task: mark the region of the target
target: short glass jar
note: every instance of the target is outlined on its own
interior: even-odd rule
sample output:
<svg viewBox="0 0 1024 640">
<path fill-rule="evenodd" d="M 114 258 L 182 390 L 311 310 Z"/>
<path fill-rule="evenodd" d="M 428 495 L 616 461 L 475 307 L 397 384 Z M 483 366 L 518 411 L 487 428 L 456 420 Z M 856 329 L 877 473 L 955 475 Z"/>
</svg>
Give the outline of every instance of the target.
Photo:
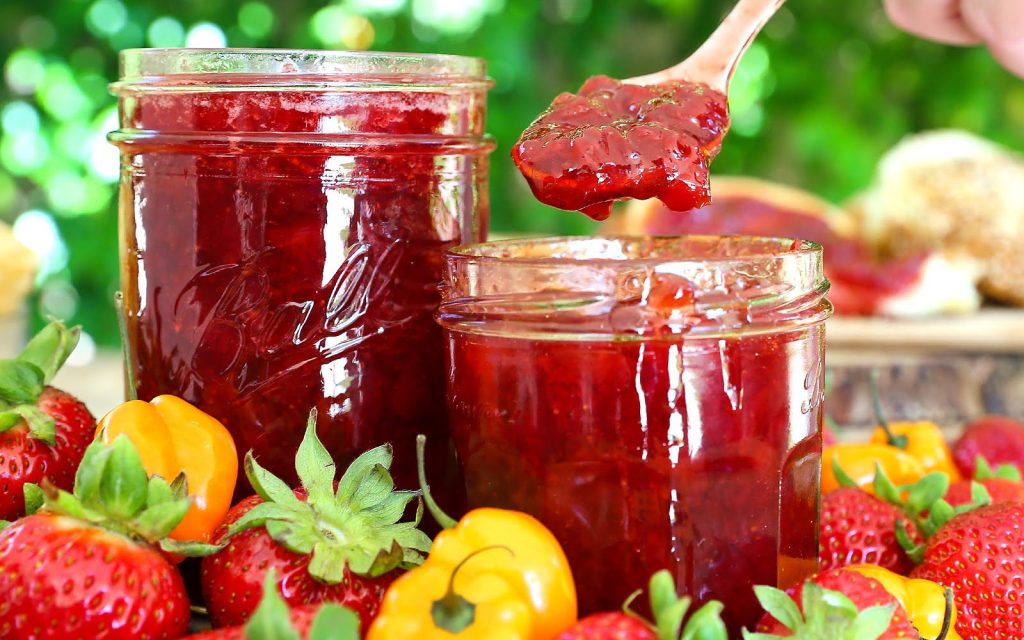
<svg viewBox="0 0 1024 640">
<path fill-rule="evenodd" d="M 657 570 L 671 569 L 681 590 L 699 600 L 722 599 L 731 631 L 755 621 L 760 612 L 751 587 L 756 584 L 789 586 L 816 570 L 824 357 L 824 322 L 831 312 L 819 245 L 786 239 L 694 236 L 673 238 L 559 238 L 508 241 L 454 248 L 449 254 L 439 320 L 447 332 L 448 388 L 453 436 L 466 480 L 470 506 L 497 506 L 527 511 L 549 526 L 566 549 L 580 594 L 581 614 L 617 608 Z"/>
<path fill-rule="evenodd" d="M 319 435 L 342 466 L 363 450 L 387 441 L 395 445 L 398 486 L 415 487 L 415 434 L 428 433 L 436 442 L 448 443 L 441 332 L 434 322 L 445 249 L 457 244 L 485 240 L 488 215 L 488 155 L 495 145 L 484 134 L 487 89 L 484 60 L 454 56 L 281 50 L 154 50 L 122 51 L 120 80 L 111 86 L 119 100 L 120 128 L 109 136 L 122 152 L 120 202 L 122 283 L 139 396 L 177 393 L 223 421 L 234 435 L 240 455 L 252 448 L 262 463 L 285 478 L 294 479 L 293 457 L 311 407 L 319 410 Z M 442 494 L 455 496 L 462 486 L 457 477 L 440 478 L 455 464 L 443 445 L 429 467 Z"/>
</svg>

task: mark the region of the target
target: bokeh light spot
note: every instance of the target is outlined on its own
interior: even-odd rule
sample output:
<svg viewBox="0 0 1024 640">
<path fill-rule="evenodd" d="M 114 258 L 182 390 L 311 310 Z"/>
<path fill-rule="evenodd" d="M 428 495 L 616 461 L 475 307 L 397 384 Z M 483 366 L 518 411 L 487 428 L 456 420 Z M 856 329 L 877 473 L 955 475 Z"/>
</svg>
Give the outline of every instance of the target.
<svg viewBox="0 0 1024 640">
<path fill-rule="evenodd" d="M 151 47 L 163 47 L 167 48 L 180 47 L 185 44 L 185 31 L 181 22 L 174 18 L 169 16 L 163 16 L 154 20 L 149 26 L 146 35 L 147 41 Z"/>
<path fill-rule="evenodd" d="M 358 15 L 352 15 L 343 22 L 340 37 L 340 41 L 346 48 L 356 50 L 364 50 L 369 48 L 373 44 L 374 38 L 374 28 L 371 22 L 365 17 Z"/>
<path fill-rule="evenodd" d="M 330 5 L 319 10 L 311 17 L 310 26 L 314 36 L 323 44 L 329 46 L 336 46 L 341 44 L 341 35 L 344 28 L 344 24 L 351 14 L 345 8 L 335 5 Z"/>
<path fill-rule="evenodd" d="M 79 296 L 72 283 L 60 278 L 54 278 L 45 283 L 41 288 L 39 302 L 43 316 L 67 319 L 73 317 L 77 310 L 79 301 Z M 91 360 L 95 355 L 95 345 L 93 342 L 91 355 L 88 348 L 81 353 Z M 78 354 L 82 346 L 83 332 L 78 345 L 72 355 Z M 68 362 L 72 361 L 70 356 Z"/>
<path fill-rule="evenodd" d="M 34 92 L 45 76 L 45 65 L 42 57 L 38 52 L 31 49 L 18 49 L 11 53 L 4 66 L 5 79 L 9 87 L 16 93 L 27 94 Z"/>
<path fill-rule="evenodd" d="M 486 14 L 500 10 L 503 6 L 503 2 L 492 0 L 464 0 L 460 2 L 451 2 L 447 0 L 412 0 L 412 13 L 414 21 L 441 33 L 451 35 L 463 35 L 472 33 L 480 27 Z"/>
<path fill-rule="evenodd" d="M 55 62 L 47 65 L 43 82 L 37 92 L 38 99 L 45 111 L 58 120 L 68 120 L 89 110 L 91 106 L 91 101 L 80 89 L 77 85 L 69 67 L 62 62 Z"/>
<path fill-rule="evenodd" d="M 192 26 L 187 33 L 185 43 L 187 47 L 198 48 L 218 48 L 225 47 L 227 43 L 226 37 L 222 29 L 216 24 L 209 22 L 199 22 Z"/>
<path fill-rule="evenodd" d="M 15 134 L 22 132 L 35 132 L 39 130 L 40 124 L 40 118 L 38 113 L 32 105 L 22 101 L 13 101 L 4 106 L 0 114 L 0 123 L 6 133 Z"/>
<path fill-rule="evenodd" d="M 60 235 L 56 224 L 52 215 L 45 211 L 34 209 L 23 212 L 15 221 L 12 228 L 16 238 L 36 255 L 40 267 L 37 276 L 37 282 L 42 282 L 47 276 L 60 271 L 67 265 L 68 255 L 67 248 Z"/>
<path fill-rule="evenodd" d="M 362 14 L 391 16 L 399 13 L 406 7 L 406 0 L 348 0 L 347 6 L 356 12 Z"/>
<path fill-rule="evenodd" d="M 99 37 L 110 36 L 122 30 L 128 24 L 128 13 L 124 4 L 118 0 L 96 0 L 89 8 L 86 14 L 86 25 L 93 34 Z"/>
<path fill-rule="evenodd" d="M 251 37 L 257 39 L 263 38 L 270 34 L 274 23 L 273 11 L 263 2 L 254 1 L 243 4 L 238 11 L 238 25 L 242 32 Z"/>
<path fill-rule="evenodd" d="M 5 134 L 0 142 L 0 161 L 6 170 L 16 175 L 26 175 L 43 166 L 49 158 L 50 152 L 49 146 L 45 138 L 36 131 L 23 131 L 10 134 Z"/>
</svg>

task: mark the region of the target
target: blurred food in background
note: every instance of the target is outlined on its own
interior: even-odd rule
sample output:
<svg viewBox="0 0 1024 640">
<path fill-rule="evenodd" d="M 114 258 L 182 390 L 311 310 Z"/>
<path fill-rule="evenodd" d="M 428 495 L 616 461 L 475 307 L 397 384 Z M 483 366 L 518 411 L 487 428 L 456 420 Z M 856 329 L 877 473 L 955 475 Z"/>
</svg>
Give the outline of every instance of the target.
<svg viewBox="0 0 1024 640">
<path fill-rule="evenodd" d="M 975 311 L 982 301 L 975 285 L 980 272 L 978 260 L 958 252 L 928 248 L 887 256 L 860 230 L 858 218 L 815 195 L 793 187 L 754 178 L 721 176 L 713 179 L 713 203 L 689 213 L 673 212 L 656 200 L 630 201 L 602 227 L 604 233 L 672 235 L 685 233 L 778 236 L 806 239 L 823 244 L 826 275 L 832 284 L 829 296 L 839 314 L 911 317 Z"/>
<path fill-rule="evenodd" d="M 0 3 L 0 67 L 0 215 L 39 258 L 38 285 L 27 309 L 36 328 L 50 315 L 84 326 L 83 344 L 116 347 L 117 335 L 112 299 L 118 276 L 115 191 L 119 169 L 116 151 L 104 137 L 117 124 L 114 103 L 105 86 L 116 74 L 116 52 L 130 47 L 282 47 L 437 52 L 485 57 L 496 84 L 489 103 L 488 129 L 500 145 L 491 158 L 492 229 L 498 233 L 569 234 L 592 232 L 596 225 L 579 215 L 551 210 L 535 200 L 509 158 L 509 147 L 528 123 L 560 91 L 600 72 L 625 78 L 663 68 L 684 57 L 709 34 L 732 3 L 689 0 L 465 0 L 253 0 L 167 4 L 154 0 L 5 0 Z M 782 7 L 744 57 L 731 86 L 730 104 L 733 126 L 715 168 L 722 174 L 753 176 L 802 187 L 832 202 L 844 202 L 871 183 L 878 159 L 904 136 L 922 130 L 953 127 L 971 131 L 997 143 L 1019 145 L 1024 125 L 1024 82 L 1003 69 L 984 48 L 954 48 L 906 34 L 891 24 L 880 2 L 835 3 L 831 0 L 805 0 Z"/>
<path fill-rule="evenodd" d="M 0 222 L 0 318 L 11 315 L 21 309 L 26 298 L 31 290 L 37 267 L 37 262 L 35 254 L 16 238 L 11 229 L 6 223 Z"/>
<path fill-rule="evenodd" d="M 992 299 L 1024 307 L 1024 159 L 1007 149 L 967 132 L 950 130 L 923 133 L 906 138 L 882 157 L 874 182 L 864 194 L 856 198 L 851 209 L 860 221 L 865 236 L 883 255 L 900 256 L 922 251 L 939 250 L 974 258 L 981 267 L 980 289 Z"/>
</svg>

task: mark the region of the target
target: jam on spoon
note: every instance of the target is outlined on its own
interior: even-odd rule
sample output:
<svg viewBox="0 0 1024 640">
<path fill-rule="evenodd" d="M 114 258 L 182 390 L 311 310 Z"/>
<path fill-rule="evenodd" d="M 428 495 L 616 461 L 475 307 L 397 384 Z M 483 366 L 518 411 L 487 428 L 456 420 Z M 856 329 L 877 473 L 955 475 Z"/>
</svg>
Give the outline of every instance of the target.
<svg viewBox="0 0 1024 640">
<path fill-rule="evenodd" d="M 740 57 L 783 0 L 740 0 L 719 27 L 695 53 L 670 69 L 620 82 L 602 75 L 588 79 L 577 94 L 563 93 L 526 129 L 512 151 L 513 159 L 539 200 L 554 207 L 579 210 L 600 221 L 608 217 L 613 201 L 624 198 L 646 199 L 656 197 L 672 210 L 687 211 L 710 203 L 709 164 L 718 153 L 729 124 L 727 104 L 728 84 Z"/>
</svg>

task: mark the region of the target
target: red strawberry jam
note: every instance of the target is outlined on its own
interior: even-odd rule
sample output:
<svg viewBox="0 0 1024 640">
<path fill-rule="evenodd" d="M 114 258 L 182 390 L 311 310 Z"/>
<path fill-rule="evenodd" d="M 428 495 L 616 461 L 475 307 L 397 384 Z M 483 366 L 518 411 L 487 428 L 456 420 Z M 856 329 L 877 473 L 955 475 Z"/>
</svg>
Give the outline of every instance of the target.
<svg viewBox="0 0 1024 640">
<path fill-rule="evenodd" d="M 122 149 L 124 171 L 121 184 L 122 276 L 139 396 L 145 400 L 162 393 L 178 394 L 223 421 L 235 437 L 240 454 L 252 449 L 262 464 L 287 478 L 294 478 L 294 456 L 310 408 L 318 408 L 320 436 L 342 469 L 358 453 L 386 441 L 395 445 L 397 485 L 415 487 L 415 434 L 428 433 L 440 443 L 448 442 L 441 333 L 434 321 L 444 250 L 465 240 L 483 240 L 487 217 L 487 156 L 492 144 L 483 138 L 486 84 L 481 63 L 471 59 L 284 52 L 229 52 L 179 52 L 157 72 L 159 51 L 126 52 L 122 65 L 139 73 L 114 86 L 121 99 L 121 130 L 112 136 Z M 435 478 L 449 499 L 456 502 L 460 485 L 453 471 L 448 478 Z M 440 477 L 455 466 L 442 445 L 431 467 Z M 213 72 L 248 65 L 246 74 Z M 202 69 L 202 56 L 215 59 Z"/>
<path fill-rule="evenodd" d="M 824 299 L 819 247 L 786 241 L 693 237 L 681 239 L 563 239 L 502 243 L 457 249 L 449 255 L 448 282 L 439 317 L 447 330 L 452 429 L 467 484 L 470 505 L 519 509 L 538 517 L 559 538 L 573 567 L 582 614 L 616 609 L 657 570 L 670 569 L 682 590 L 699 601 L 722 600 L 731 631 L 756 621 L 762 612 L 751 589 L 754 584 L 790 586 L 816 570 L 824 321 L 830 310 Z"/>
<path fill-rule="evenodd" d="M 607 218 L 614 200 L 658 198 L 673 210 L 687 211 L 710 203 L 708 169 L 728 128 L 727 96 L 702 84 L 679 81 L 650 85 L 625 84 L 602 75 L 588 79 L 577 94 L 563 93 L 525 130 L 511 154 L 539 201 L 561 209 L 580 210 L 599 221 Z"/>
</svg>

